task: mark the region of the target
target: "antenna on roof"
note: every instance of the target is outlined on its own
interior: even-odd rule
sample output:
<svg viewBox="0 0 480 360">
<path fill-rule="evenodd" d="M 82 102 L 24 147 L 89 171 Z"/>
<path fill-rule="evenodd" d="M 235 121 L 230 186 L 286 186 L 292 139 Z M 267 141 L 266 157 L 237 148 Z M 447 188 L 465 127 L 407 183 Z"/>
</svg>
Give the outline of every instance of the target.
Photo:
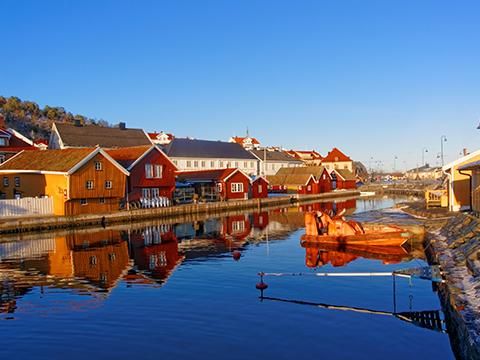
<svg viewBox="0 0 480 360">
<path fill-rule="evenodd" d="M 246 132 L 246 136 L 248 139 L 249 135 L 249 129 L 247 125 Z"/>
</svg>

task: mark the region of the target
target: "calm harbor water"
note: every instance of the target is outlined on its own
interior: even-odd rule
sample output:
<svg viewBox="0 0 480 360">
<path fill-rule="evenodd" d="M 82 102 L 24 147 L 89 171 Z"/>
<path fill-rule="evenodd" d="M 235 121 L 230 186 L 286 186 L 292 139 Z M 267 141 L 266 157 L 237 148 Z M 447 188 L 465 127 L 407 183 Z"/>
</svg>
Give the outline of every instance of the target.
<svg viewBox="0 0 480 360">
<path fill-rule="evenodd" d="M 397 312 L 440 310 L 440 303 L 429 281 L 397 279 L 395 295 L 391 278 L 332 278 L 298 277 L 266 278 L 269 287 L 264 295 L 269 298 L 261 301 L 255 286 L 258 272 L 302 272 L 325 271 L 348 272 L 377 272 L 426 265 L 419 249 L 395 250 L 378 253 L 357 249 L 345 252 L 334 249 L 304 249 L 299 240 L 304 233 L 302 211 L 319 207 L 333 211 L 345 209 L 350 214 L 361 217 L 365 212 L 393 206 L 395 199 L 370 199 L 308 206 L 181 224 L 153 224 L 115 229 L 80 231 L 73 234 L 40 235 L 0 243 L 0 359 L 119 359 L 130 358 L 153 359 L 244 359 L 248 358 L 285 359 L 333 358 L 338 359 L 449 359 L 454 357 L 446 334 L 410 323 L 388 314 L 396 308 Z M 231 256 L 235 249 L 243 254 L 238 262 Z M 342 310 L 313 304 L 342 305 Z M 370 311 L 352 311 L 359 308 Z"/>
</svg>

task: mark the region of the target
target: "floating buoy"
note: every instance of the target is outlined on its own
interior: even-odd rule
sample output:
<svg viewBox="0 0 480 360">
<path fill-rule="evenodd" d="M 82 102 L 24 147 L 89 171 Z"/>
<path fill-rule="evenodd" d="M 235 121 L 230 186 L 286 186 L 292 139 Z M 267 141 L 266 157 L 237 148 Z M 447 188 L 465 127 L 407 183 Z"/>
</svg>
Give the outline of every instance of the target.
<svg viewBox="0 0 480 360">
<path fill-rule="evenodd" d="M 237 261 L 240 260 L 240 259 L 242 255 L 240 251 L 236 250 L 232 252 L 232 255 L 233 259 Z"/>
<path fill-rule="evenodd" d="M 262 291 L 267 289 L 268 288 L 268 284 L 266 284 L 266 283 L 262 281 L 256 284 L 256 289 L 260 290 Z"/>
</svg>

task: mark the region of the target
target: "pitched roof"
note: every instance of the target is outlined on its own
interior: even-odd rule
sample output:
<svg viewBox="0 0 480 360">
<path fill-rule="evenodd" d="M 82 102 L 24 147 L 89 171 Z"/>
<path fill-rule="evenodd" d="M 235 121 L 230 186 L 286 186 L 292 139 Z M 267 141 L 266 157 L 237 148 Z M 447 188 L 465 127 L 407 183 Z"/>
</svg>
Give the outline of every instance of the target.
<svg viewBox="0 0 480 360">
<path fill-rule="evenodd" d="M 159 135 L 164 135 L 169 139 L 167 140 L 172 140 L 174 137 L 174 135 L 170 133 L 166 133 L 162 132 L 158 133 L 159 132 L 152 132 L 148 133 L 148 135 L 151 140 L 157 140 L 159 137 Z"/>
<path fill-rule="evenodd" d="M 236 159 L 257 160 L 257 158 L 246 150 L 240 145 L 236 143 L 223 142 L 219 141 L 200 140 L 180 138 L 174 138 L 165 148 L 166 154 L 170 157 L 214 158 L 213 159 L 221 158 L 230 159 Z"/>
<path fill-rule="evenodd" d="M 353 160 L 338 149 L 339 148 L 334 147 L 327 155 L 323 160 L 323 162 L 342 162 L 351 161 Z"/>
<path fill-rule="evenodd" d="M 95 150 L 92 148 L 83 148 L 79 149 L 48 150 L 40 151 L 23 151 L 0 165 L 0 171 L 7 170 L 47 171 L 62 172 L 67 172 Z"/>
<path fill-rule="evenodd" d="M 317 151 L 313 150 L 290 150 L 285 152 L 289 153 L 288 154 L 298 159 L 305 160 L 321 160 L 324 158 Z"/>
<path fill-rule="evenodd" d="M 255 138 L 249 137 L 240 137 L 234 136 L 232 138 L 234 142 L 240 144 L 240 145 L 244 144 L 246 139 L 251 139 L 251 143 L 257 145 L 261 143 Z"/>
<path fill-rule="evenodd" d="M 249 151 L 253 154 L 259 159 L 263 161 L 265 157 L 267 161 L 290 162 L 298 163 L 302 163 L 302 161 L 298 159 L 297 159 L 283 151 L 281 151 L 273 150 L 275 151 L 267 150 L 266 151 L 259 149 Z"/>
<path fill-rule="evenodd" d="M 293 174 L 281 175 L 277 174 L 278 175 L 268 176 L 267 177 L 268 182 L 273 185 L 294 186 L 302 186 L 307 185 L 310 179 L 314 179 L 313 175 L 305 173 L 306 174 Z"/>
<path fill-rule="evenodd" d="M 354 173 L 346 169 L 336 169 L 332 171 L 334 171 L 340 175 L 344 180 L 349 181 L 356 181 L 356 177 L 355 177 Z"/>
<path fill-rule="evenodd" d="M 126 129 L 106 127 L 90 125 L 84 126 L 76 126 L 72 124 L 62 123 L 54 123 L 54 127 L 57 131 L 60 137 L 61 141 L 65 147 L 91 147 L 98 146 L 106 148 L 131 147 L 132 146 L 151 145 L 151 141 L 142 129 Z"/>
<path fill-rule="evenodd" d="M 450 169 L 454 167 L 462 164 L 467 162 L 467 161 L 471 160 L 480 155 L 480 150 L 476 150 L 476 151 L 464 156 L 449 163 L 444 166 L 443 166 L 442 170 L 445 171 Z"/>
<path fill-rule="evenodd" d="M 291 175 L 313 175 L 317 180 L 321 176 L 325 169 L 323 166 L 301 166 L 303 167 L 286 168 L 282 168 L 278 170 L 277 175 L 284 175 L 282 176 Z"/>
<path fill-rule="evenodd" d="M 132 147 L 112 149 L 106 150 L 108 154 L 125 168 L 128 169 L 134 162 L 148 151 L 153 146 L 135 146 L 137 147 Z"/>
<path fill-rule="evenodd" d="M 4 171 L 11 172 L 49 172 L 72 173 L 79 169 L 86 162 L 98 154 L 102 155 L 126 175 L 130 173 L 126 170 L 103 150 L 98 148 L 74 148 L 58 150 L 30 151 L 23 151 L 9 159 L 0 165 L 0 172 Z"/>
<path fill-rule="evenodd" d="M 177 173 L 177 180 L 181 182 L 195 182 L 224 181 L 227 179 L 237 171 L 242 173 L 239 169 L 233 168 L 226 169 L 203 170 L 195 171 L 185 171 Z M 249 177 L 244 174 L 247 178 Z"/>
</svg>

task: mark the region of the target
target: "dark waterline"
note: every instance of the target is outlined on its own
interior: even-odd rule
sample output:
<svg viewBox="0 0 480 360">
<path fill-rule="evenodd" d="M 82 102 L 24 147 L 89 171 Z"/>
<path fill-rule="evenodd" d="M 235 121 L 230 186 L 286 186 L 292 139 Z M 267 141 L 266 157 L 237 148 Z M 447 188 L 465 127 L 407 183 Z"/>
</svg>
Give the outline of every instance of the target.
<svg viewBox="0 0 480 360">
<path fill-rule="evenodd" d="M 34 240 L 0 243 L 1 311 L 0 359 L 46 359 L 59 358 L 80 359 L 193 359 L 244 359 L 248 358 L 285 359 L 333 358 L 338 359 L 453 359 L 447 335 L 406 322 L 391 315 L 352 311 L 347 307 L 367 309 L 386 313 L 394 310 L 392 278 L 266 278 L 269 286 L 264 295 L 276 299 L 260 301 L 255 285 L 258 281 L 257 272 L 301 272 L 326 271 L 349 272 L 380 272 L 425 265 L 421 251 L 377 255 L 359 252 L 322 251 L 316 269 L 306 266 L 312 253 L 300 246 L 299 239 L 304 232 L 302 213 L 296 208 L 257 214 L 249 214 L 174 226 L 157 224 L 147 228 L 95 231 L 52 237 L 43 234 Z M 429 281 L 397 279 L 395 299 L 397 311 L 439 310 L 441 305 Z M 374 199 L 321 205 L 335 212 L 347 207 L 347 212 L 361 218 L 367 211 L 390 207 L 396 202 L 391 199 Z M 343 310 L 315 306 L 316 303 L 346 306 Z M 234 249 L 243 254 L 238 262 L 231 256 Z"/>
</svg>

